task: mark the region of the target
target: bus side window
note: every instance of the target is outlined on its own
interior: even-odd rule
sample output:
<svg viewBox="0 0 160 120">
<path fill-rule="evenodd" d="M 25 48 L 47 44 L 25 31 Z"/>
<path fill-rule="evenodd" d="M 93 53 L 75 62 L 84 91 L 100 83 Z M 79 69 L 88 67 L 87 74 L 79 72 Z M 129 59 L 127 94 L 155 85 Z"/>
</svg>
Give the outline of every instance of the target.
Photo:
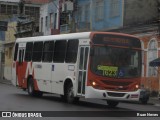
<svg viewBox="0 0 160 120">
<path fill-rule="evenodd" d="M 66 55 L 65 62 L 68 63 L 75 63 L 77 59 L 78 46 L 79 42 L 78 40 L 68 40 L 67 50 Z"/>
<path fill-rule="evenodd" d="M 14 57 L 14 61 L 18 60 L 17 59 L 18 52 L 18 48 L 19 44 L 17 42 L 15 46 Z"/>
<path fill-rule="evenodd" d="M 43 42 L 35 42 L 34 45 L 33 50 L 32 61 L 36 62 L 40 62 L 42 58 Z"/>
<path fill-rule="evenodd" d="M 65 59 L 66 53 L 67 41 L 65 40 L 60 40 L 62 41 L 57 41 L 55 42 L 55 46 L 53 60 L 54 62 L 63 63 Z"/>
<path fill-rule="evenodd" d="M 33 46 L 33 42 L 28 42 L 26 45 L 25 57 L 25 61 L 31 61 L 32 59 L 32 54 Z"/>
<path fill-rule="evenodd" d="M 54 41 L 47 41 L 45 42 L 44 43 L 43 54 L 42 61 L 45 62 L 52 62 L 53 55 L 54 45 Z"/>
</svg>

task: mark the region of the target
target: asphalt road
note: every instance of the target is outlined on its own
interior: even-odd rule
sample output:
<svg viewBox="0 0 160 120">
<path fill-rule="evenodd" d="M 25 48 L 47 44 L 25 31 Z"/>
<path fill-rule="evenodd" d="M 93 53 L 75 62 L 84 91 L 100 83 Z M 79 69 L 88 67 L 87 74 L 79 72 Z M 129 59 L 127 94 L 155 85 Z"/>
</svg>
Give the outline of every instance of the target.
<svg viewBox="0 0 160 120">
<path fill-rule="evenodd" d="M 145 105 L 138 103 L 121 103 L 115 108 L 109 108 L 106 103 L 106 101 L 100 100 L 94 100 L 90 99 L 86 100 L 84 99 L 80 99 L 79 103 L 75 104 L 71 104 L 65 103 L 63 101 L 58 95 L 48 94 L 44 94 L 44 96 L 40 98 L 31 97 L 24 91 L 11 85 L 5 84 L 1 84 L 0 82 L 0 111 L 23 111 L 21 112 L 30 111 L 47 111 L 45 112 L 51 111 L 70 111 L 70 115 L 73 112 L 74 115 L 75 111 L 86 111 L 92 116 L 92 113 L 89 111 L 95 111 L 93 113 L 95 117 L 74 117 L 76 116 L 63 117 L 64 114 L 60 114 L 63 112 L 59 112 L 60 115 L 57 117 L 53 117 L 57 120 L 77 120 L 75 119 L 82 120 L 98 120 L 104 119 L 106 120 L 106 118 L 100 116 L 96 117 L 96 111 L 103 112 L 108 112 L 110 115 L 110 112 L 115 111 L 124 114 L 128 114 L 127 111 L 160 111 L 160 107 L 155 105 L 151 103 Z M 116 117 L 112 116 L 114 117 L 107 117 L 108 120 L 131 120 L 135 119 L 135 117 Z M 141 120 L 151 120 L 153 117 L 136 117 L 136 119 Z M 51 118 L 33 118 L 35 119 L 40 120 L 44 120 L 49 119 L 53 120 L 53 118 L 49 117 Z M 13 120 L 17 120 L 17 118 L 0 118 L 0 120 L 9 119 Z M 32 118 L 18 118 L 22 120 L 27 119 L 31 120 Z M 75 114 L 82 114 L 82 116 L 86 112 L 82 112 L 78 113 Z M 154 119 L 155 120 L 155 119 L 159 120 L 159 117 L 154 117 Z M 55 113 L 53 112 L 50 114 Z"/>
</svg>

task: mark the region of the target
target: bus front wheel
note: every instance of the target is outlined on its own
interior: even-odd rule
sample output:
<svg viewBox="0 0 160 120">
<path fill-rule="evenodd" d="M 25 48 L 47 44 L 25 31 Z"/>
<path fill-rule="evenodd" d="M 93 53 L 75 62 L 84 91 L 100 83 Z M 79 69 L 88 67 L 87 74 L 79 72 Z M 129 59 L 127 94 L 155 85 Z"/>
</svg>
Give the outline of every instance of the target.
<svg viewBox="0 0 160 120">
<path fill-rule="evenodd" d="M 28 94 L 31 96 L 37 97 L 41 97 L 43 93 L 40 91 L 35 91 L 34 88 L 34 82 L 32 78 L 31 77 L 28 81 L 27 87 L 28 89 Z"/>
<path fill-rule="evenodd" d="M 118 101 L 108 100 L 107 101 L 108 106 L 112 108 L 117 106 L 119 103 Z"/>
<path fill-rule="evenodd" d="M 79 101 L 79 98 L 78 97 L 74 97 L 74 94 L 73 87 L 72 83 L 68 83 L 66 87 L 65 86 L 64 96 L 62 97 L 65 101 L 65 102 L 69 103 L 73 103 Z"/>
</svg>

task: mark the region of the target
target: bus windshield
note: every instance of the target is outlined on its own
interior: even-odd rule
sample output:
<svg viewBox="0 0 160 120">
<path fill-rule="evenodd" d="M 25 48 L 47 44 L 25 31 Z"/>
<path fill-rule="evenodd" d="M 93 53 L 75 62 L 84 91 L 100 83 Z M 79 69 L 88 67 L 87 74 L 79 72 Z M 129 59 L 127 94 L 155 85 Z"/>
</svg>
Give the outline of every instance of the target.
<svg viewBox="0 0 160 120">
<path fill-rule="evenodd" d="M 141 51 L 136 49 L 127 48 L 108 46 L 97 46 L 97 45 L 90 48 L 92 49 L 91 58 L 91 71 L 95 74 L 106 77 L 123 78 L 127 78 L 140 77 L 141 73 L 141 62 L 140 64 L 141 58 Z"/>
</svg>

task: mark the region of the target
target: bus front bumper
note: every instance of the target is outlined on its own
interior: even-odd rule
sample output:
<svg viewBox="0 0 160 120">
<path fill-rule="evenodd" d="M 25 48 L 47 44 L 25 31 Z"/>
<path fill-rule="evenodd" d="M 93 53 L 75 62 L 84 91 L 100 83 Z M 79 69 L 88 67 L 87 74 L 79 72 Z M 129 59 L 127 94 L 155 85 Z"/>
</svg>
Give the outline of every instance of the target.
<svg viewBox="0 0 160 120">
<path fill-rule="evenodd" d="M 102 99 L 111 100 L 126 101 L 139 101 L 140 93 L 140 89 L 136 91 L 130 92 L 124 92 L 112 91 L 102 90 L 94 89 L 93 87 L 89 86 L 87 86 L 85 92 L 85 98 L 93 98 Z"/>
</svg>

